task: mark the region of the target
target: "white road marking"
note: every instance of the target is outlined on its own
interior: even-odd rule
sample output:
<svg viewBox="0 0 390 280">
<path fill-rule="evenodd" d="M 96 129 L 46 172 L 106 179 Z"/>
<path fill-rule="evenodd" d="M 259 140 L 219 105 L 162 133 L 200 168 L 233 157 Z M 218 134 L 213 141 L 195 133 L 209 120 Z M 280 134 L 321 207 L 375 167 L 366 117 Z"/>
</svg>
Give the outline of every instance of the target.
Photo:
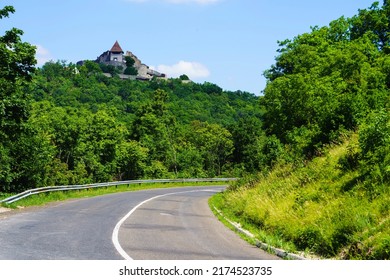
<svg viewBox="0 0 390 280">
<path fill-rule="evenodd" d="M 214 190 L 207 189 L 205 190 L 198 190 L 179 192 L 169 193 L 161 195 L 156 196 L 141 202 L 136 206 L 126 215 L 117 223 L 113 231 L 112 237 L 112 241 L 116 249 L 121 256 L 126 260 L 133 260 L 125 251 L 122 247 L 119 242 L 119 231 L 121 226 L 138 208 L 144 204 L 149 202 L 155 199 L 163 197 L 172 195 L 189 193 L 196 192 L 209 192 Z"/>
<path fill-rule="evenodd" d="M 172 214 L 168 213 L 160 213 L 161 216 L 174 216 Z"/>
</svg>

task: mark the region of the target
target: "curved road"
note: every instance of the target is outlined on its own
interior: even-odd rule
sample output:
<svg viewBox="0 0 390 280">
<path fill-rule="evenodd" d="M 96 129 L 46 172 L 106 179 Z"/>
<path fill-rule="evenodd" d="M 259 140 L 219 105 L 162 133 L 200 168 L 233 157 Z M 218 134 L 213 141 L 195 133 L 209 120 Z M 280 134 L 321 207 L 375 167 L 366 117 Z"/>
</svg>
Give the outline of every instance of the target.
<svg viewBox="0 0 390 280">
<path fill-rule="evenodd" d="M 0 259 L 7 260 L 23 259 L 28 260 L 36 259 L 41 260 L 88 260 L 153 259 L 179 259 L 183 260 L 196 259 L 204 260 L 209 259 L 277 259 L 277 257 L 268 254 L 246 243 L 216 219 L 208 207 L 207 200 L 213 193 L 223 190 L 223 187 L 188 187 L 173 189 L 161 189 L 113 194 L 91 198 L 68 201 L 45 207 L 30 208 L 0 214 Z"/>
</svg>

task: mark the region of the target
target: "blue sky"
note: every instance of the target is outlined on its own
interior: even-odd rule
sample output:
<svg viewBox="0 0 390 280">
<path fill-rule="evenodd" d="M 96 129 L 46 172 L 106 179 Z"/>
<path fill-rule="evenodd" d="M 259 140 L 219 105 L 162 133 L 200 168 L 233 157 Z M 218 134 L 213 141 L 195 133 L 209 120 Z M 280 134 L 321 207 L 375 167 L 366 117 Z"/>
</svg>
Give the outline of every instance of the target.
<svg viewBox="0 0 390 280">
<path fill-rule="evenodd" d="M 217 84 L 227 90 L 241 90 L 259 94 L 265 88 L 265 80 L 262 73 L 274 63 L 278 40 L 290 39 L 305 32 L 309 32 L 311 26 L 323 26 L 342 16 L 350 17 L 357 14 L 358 10 L 370 7 L 374 0 L 332 0 L 320 1 L 298 0 L 160 0 L 16 0 L 12 1 L 0 0 L 0 6 L 13 5 L 17 12 L 9 18 L 1 20 L 0 34 L 11 27 L 16 27 L 26 32 L 22 39 L 38 46 L 38 59 L 40 64 L 50 60 L 65 60 L 72 63 L 85 59 L 94 59 L 103 52 L 110 49 L 117 39 L 123 49 L 131 51 L 146 64 L 173 77 L 184 73 L 197 82 L 209 81 Z"/>
</svg>

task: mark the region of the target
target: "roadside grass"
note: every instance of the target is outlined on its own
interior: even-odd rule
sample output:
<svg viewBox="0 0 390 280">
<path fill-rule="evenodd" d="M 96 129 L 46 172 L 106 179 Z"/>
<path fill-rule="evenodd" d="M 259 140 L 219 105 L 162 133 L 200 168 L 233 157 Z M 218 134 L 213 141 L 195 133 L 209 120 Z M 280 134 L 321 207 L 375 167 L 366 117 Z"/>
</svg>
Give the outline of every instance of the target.
<svg viewBox="0 0 390 280">
<path fill-rule="evenodd" d="M 357 141 L 356 137 L 352 137 L 340 145 L 329 147 L 322 156 L 315 159 L 304 166 L 297 168 L 290 165 L 285 165 L 277 167 L 266 175 L 261 175 L 256 185 L 243 183 L 211 198 L 210 203 L 223 212 L 226 217 L 240 224 L 255 235 L 256 239 L 289 252 L 322 258 L 341 259 L 390 259 L 390 197 L 389 186 L 382 187 L 377 195 L 373 197 L 367 193 L 357 171 L 351 170 L 346 171 L 339 167 L 339 160 L 346 155 L 351 144 Z"/>
<path fill-rule="evenodd" d="M 11 193 L 4 193 L 0 192 L 0 201 L 4 199 L 13 195 L 15 195 L 13 193 L 9 194 Z"/>
<path fill-rule="evenodd" d="M 286 242 L 277 236 L 270 234 L 266 231 L 258 227 L 241 219 L 235 215 L 228 209 L 224 209 L 222 212 L 223 218 L 221 215 L 216 209 L 220 210 L 223 203 L 223 194 L 220 193 L 213 196 L 209 199 L 209 205 L 211 210 L 214 214 L 225 226 L 233 231 L 243 239 L 253 246 L 257 246 L 257 240 L 258 240 L 268 245 L 273 247 L 282 249 L 288 252 L 296 252 L 296 249 L 293 243 L 289 242 Z M 237 230 L 229 221 L 238 224 L 241 228 L 250 232 L 254 236 L 253 238 Z M 272 254 L 274 254 L 273 250 L 270 247 L 267 251 Z M 305 254 L 301 254 L 302 256 Z"/>
<path fill-rule="evenodd" d="M 41 206 L 47 204 L 51 202 L 55 202 L 62 201 L 70 199 L 85 198 L 115 193 L 136 191 L 143 190 L 155 189 L 172 188 L 184 187 L 205 186 L 216 186 L 221 185 L 221 182 L 214 182 L 190 183 L 192 184 L 182 182 L 184 183 L 159 183 L 141 184 L 137 184 L 114 186 L 79 190 L 59 191 L 44 193 L 33 195 L 10 204 L 2 203 L 0 206 L 10 208 L 16 208 L 34 206 Z M 11 196 L 11 194 L 6 194 L 2 193 L 0 196 L 0 200 Z"/>
</svg>

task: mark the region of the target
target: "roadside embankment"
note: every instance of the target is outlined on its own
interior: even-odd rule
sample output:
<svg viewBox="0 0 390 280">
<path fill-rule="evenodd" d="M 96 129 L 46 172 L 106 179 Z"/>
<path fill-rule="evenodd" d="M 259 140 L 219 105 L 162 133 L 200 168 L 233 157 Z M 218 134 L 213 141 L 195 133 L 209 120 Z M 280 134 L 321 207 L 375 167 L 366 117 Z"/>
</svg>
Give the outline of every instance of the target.
<svg viewBox="0 0 390 280">
<path fill-rule="evenodd" d="M 320 156 L 302 166 L 284 165 L 279 166 L 267 174 L 260 175 L 256 182 L 247 183 L 242 182 L 213 197 L 211 203 L 223 213 L 229 219 L 241 225 L 245 229 L 254 234 L 255 238 L 265 243 L 292 253 L 302 252 L 305 256 L 316 255 L 322 258 L 339 259 L 372 259 L 381 260 L 390 258 L 390 191 L 388 186 L 377 187 L 374 193 L 367 183 L 360 181 L 359 173 L 355 170 L 346 170 L 340 167 L 340 159 L 344 158 L 353 143 L 357 139 L 352 138 L 346 140 L 343 144 L 330 147 Z"/>
</svg>

